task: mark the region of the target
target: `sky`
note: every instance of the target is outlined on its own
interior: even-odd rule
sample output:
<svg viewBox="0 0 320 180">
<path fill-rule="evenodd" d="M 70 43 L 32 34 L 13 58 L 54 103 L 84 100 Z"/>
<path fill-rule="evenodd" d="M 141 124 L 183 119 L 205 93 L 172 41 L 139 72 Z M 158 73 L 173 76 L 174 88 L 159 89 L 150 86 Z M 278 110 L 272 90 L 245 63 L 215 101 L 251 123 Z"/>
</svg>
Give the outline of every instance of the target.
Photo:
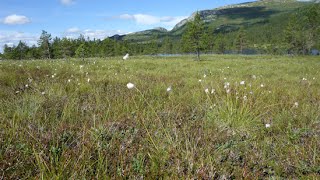
<svg viewBox="0 0 320 180">
<path fill-rule="evenodd" d="M 251 1 L 249 0 L 160 0 L 156 1 L 146 0 L 53 0 L 0 0 L 0 52 L 2 52 L 4 44 L 11 46 L 16 45 L 21 40 L 29 45 L 36 45 L 43 29 L 55 37 L 60 37 L 77 38 L 81 34 L 92 39 L 102 39 L 115 34 L 125 34 L 150 29 L 157 27 L 163 27 L 169 30 L 173 28 L 175 24 L 188 17 L 194 12 L 199 10 L 212 9 L 223 6 L 232 4 L 236 4 Z"/>
</svg>

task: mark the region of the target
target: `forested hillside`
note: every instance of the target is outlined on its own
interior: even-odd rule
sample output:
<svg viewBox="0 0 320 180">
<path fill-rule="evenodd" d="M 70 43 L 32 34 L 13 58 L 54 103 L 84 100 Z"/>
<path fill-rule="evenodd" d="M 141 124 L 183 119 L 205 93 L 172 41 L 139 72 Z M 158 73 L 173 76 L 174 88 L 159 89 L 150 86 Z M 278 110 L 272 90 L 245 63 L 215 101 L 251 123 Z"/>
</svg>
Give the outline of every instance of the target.
<svg viewBox="0 0 320 180">
<path fill-rule="evenodd" d="M 315 2 L 303 2 L 291 0 L 280 1 L 276 0 L 264 0 L 256 2 L 232 5 L 211 10 L 205 10 L 196 12 L 187 19 L 179 23 L 170 31 L 163 28 L 158 28 L 121 36 L 117 35 L 106 39 L 88 39 L 82 35 L 75 39 L 61 38 L 57 37 L 53 38 L 50 33 L 43 30 L 38 42 L 38 46 L 29 47 L 26 43 L 21 41 L 17 46 L 10 47 L 6 45 L 1 56 L 2 59 L 35 59 L 46 58 L 51 59 L 75 57 L 85 58 L 86 57 L 106 57 L 122 55 L 126 53 L 134 55 L 140 55 L 188 53 L 194 53 L 189 44 L 183 41 L 183 37 L 186 33 L 187 28 L 197 14 L 199 14 L 204 26 L 202 33 L 204 38 L 201 39 L 201 52 L 210 53 L 240 53 L 279 54 L 310 54 L 313 49 L 320 49 L 319 31 L 320 23 L 320 4 Z"/>
</svg>

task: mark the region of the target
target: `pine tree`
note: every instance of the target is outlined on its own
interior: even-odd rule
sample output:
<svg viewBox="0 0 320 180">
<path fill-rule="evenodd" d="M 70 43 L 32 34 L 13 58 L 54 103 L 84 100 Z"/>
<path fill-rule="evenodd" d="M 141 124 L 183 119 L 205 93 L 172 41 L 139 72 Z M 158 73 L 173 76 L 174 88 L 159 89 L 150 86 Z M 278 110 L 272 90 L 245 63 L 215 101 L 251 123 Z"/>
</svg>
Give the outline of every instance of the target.
<svg viewBox="0 0 320 180">
<path fill-rule="evenodd" d="M 51 34 L 48 34 L 46 31 L 42 30 L 42 33 L 38 42 L 39 47 L 41 51 L 42 57 L 45 58 L 51 59 L 51 42 L 50 42 L 52 38 L 51 39 Z"/>
<path fill-rule="evenodd" d="M 203 39 L 204 41 L 204 34 L 205 28 L 204 23 L 201 19 L 201 17 L 199 13 L 197 12 L 195 15 L 194 20 L 190 22 L 188 22 L 186 31 L 182 38 L 182 42 L 184 46 L 185 51 L 195 51 L 197 55 L 197 60 L 200 60 L 200 52 L 203 48 L 204 44 Z"/>
<path fill-rule="evenodd" d="M 89 52 L 87 48 L 85 43 L 82 43 L 77 49 L 75 52 L 76 57 L 81 58 L 82 58 L 83 61 L 85 57 L 88 57 Z"/>
</svg>

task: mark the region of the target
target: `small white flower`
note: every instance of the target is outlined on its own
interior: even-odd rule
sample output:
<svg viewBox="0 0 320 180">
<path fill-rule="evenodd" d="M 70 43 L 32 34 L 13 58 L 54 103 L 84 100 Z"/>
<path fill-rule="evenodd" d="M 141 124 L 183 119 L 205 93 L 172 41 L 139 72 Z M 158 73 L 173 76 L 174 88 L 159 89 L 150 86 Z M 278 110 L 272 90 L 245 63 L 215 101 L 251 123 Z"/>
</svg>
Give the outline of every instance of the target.
<svg viewBox="0 0 320 180">
<path fill-rule="evenodd" d="M 212 89 L 211 92 L 211 94 L 214 94 L 216 90 L 214 89 Z"/>
<path fill-rule="evenodd" d="M 203 77 L 206 78 L 207 75 L 205 73 Z"/>
<path fill-rule="evenodd" d="M 172 89 L 170 85 L 166 90 L 168 92 L 172 91 Z"/>
<path fill-rule="evenodd" d="M 228 95 L 230 93 L 230 89 L 227 89 L 226 92 Z"/>
<path fill-rule="evenodd" d="M 88 84 L 90 82 L 90 78 L 88 78 L 87 80 Z"/>
<path fill-rule="evenodd" d="M 270 128 L 271 126 L 272 125 L 268 123 L 266 124 L 265 125 L 266 128 Z"/>
<path fill-rule="evenodd" d="M 71 82 L 71 78 L 70 80 L 69 78 L 67 82 L 70 83 Z"/>
<path fill-rule="evenodd" d="M 197 81 L 202 82 L 202 80 L 200 79 Z"/>
<path fill-rule="evenodd" d="M 19 91 L 14 92 L 17 94 L 21 92 Z"/>
<path fill-rule="evenodd" d="M 266 85 L 263 84 L 261 84 L 260 87 L 262 88 Z"/>
<path fill-rule="evenodd" d="M 241 81 L 240 84 L 240 85 L 244 85 L 245 83 L 245 81 Z"/>
<path fill-rule="evenodd" d="M 227 89 L 230 85 L 229 81 L 228 83 L 227 81 L 224 85 L 224 89 Z"/>
<path fill-rule="evenodd" d="M 245 102 L 247 100 L 247 96 L 244 96 L 243 99 Z"/>
<path fill-rule="evenodd" d="M 46 95 L 45 94 L 44 90 L 43 92 L 41 92 L 42 95 Z"/>
<path fill-rule="evenodd" d="M 307 79 L 305 78 L 301 79 L 304 81 L 307 81 Z"/>
<path fill-rule="evenodd" d="M 136 86 L 132 83 L 128 83 L 127 86 L 128 89 L 131 89 L 135 87 Z"/>
<path fill-rule="evenodd" d="M 317 78 L 313 77 L 313 81 L 314 80 Z"/>
<path fill-rule="evenodd" d="M 80 65 L 80 69 L 81 69 L 85 66 L 82 65 Z"/>
<path fill-rule="evenodd" d="M 30 85 L 26 84 L 25 87 L 28 88 L 29 86 Z"/>
<path fill-rule="evenodd" d="M 295 108 L 298 108 L 299 104 L 298 102 L 295 102 L 294 105 Z"/>
<path fill-rule="evenodd" d="M 209 89 L 207 87 L 205 90 L 205 93 L 209 94 L 207 93 L 209 93 Z"/>
</svg>

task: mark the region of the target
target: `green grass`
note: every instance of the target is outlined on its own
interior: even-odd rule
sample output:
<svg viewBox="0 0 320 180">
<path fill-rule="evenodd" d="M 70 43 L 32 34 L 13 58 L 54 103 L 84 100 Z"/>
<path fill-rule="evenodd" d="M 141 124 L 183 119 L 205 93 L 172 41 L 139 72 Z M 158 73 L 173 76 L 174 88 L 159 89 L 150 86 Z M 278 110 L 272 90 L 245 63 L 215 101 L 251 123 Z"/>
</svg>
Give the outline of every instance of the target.
<svg viewBox="0 0 320 180">
<path fill-rule="evenodd" d="M 315 179 L 320 178 L 320 62 L 318 57 L 246 56 L 203 56 L 201 62 L 195 62 L 191 56 L 163 58 L 143 56 L 145 57 L 132 57 L 127 61 L 122 61 L 120 57 L 108 59 L 88 59 L 84 62 L 76 59 L 65 61 L 60 60 L 50 61 L 0 61 L 0 179 L 22 179 L 26 178 L 57 179 L 136 179 L 140 178 L 155 179 L 161 178 L 170 179 L 213 179 L 296 178 Z M 129 90 L 126 85 L 131 81 L 136 87 Z M 171 85 L 172 91 L 165 91 Z M 266 124 L 270 124 L 271 128 L 266 128 Z M 224 88 L 226 83 L 230 84 Z"/>
</svg>

